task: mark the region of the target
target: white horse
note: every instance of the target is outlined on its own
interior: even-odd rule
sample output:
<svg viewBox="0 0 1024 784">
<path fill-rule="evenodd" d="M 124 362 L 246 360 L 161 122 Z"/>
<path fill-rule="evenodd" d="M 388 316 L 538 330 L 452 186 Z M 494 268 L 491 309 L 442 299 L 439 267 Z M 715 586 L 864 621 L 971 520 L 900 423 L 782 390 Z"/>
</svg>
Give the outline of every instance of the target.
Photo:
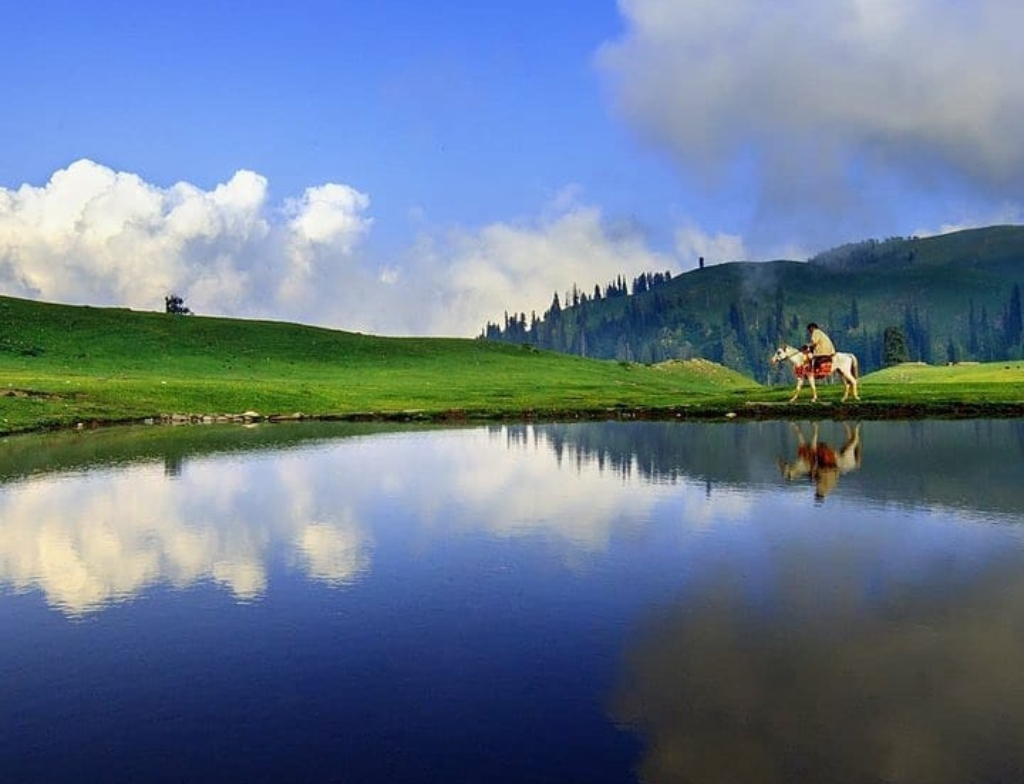
<svg viewBox="0 0 1024 784">
<path fill-rule="evenodd" d="M 831 356 L 831 367 L 826 373 L 819 369 L 812 373 L 810 355 L 799 348 L 785 344 L 776 350 L 770 360 L 773 365 L 788 360 L 792 365 L 797 381 L 796 389 L 789 402 L 797 400 L 805 379 L 809 381 L 812 393 L 812 402 L 817 402 L 818 396 L 814 378 L 828 378 L 834 373 L 839 373 L 843 379 L 844 391 L 842 402 L 846 402 L 851 392 L 855 399 L 859 401 L 858 380 L 859 367 L 857 357 L 851 353 L 837 353 Z"/>
</svg>

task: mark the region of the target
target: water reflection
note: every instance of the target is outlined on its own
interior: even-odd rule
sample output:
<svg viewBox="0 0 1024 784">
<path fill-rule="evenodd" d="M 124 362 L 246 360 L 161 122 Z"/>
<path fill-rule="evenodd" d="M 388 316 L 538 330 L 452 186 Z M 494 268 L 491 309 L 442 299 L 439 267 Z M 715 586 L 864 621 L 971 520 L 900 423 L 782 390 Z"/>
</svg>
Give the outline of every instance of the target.
<svg viewBox="0 0 1024 784">
<path fill-rule="evenodd" d="M 131 431 L 120 446 L 113 435 L 0 441 L 0 665 L 0 768 L 12 781 L 312 781 L 331 776 L 361 781 L 626 781 L 638 769 L 644 781 L 1018 782 L 1023 768 L 1024 680 L 1012 666 L 1024 649 L 1023 422 L 981 421 L 794 425 L 782 422 L 707 425 L 666 422 L 521 425 L 439 431 L 315 434 L 317 430 Z M 828 492 L 827 511 L 810 502 L 812 484 L 780 477 L 779 456 L 800 455 L 801 438 L 819 463 L 853 467 Z M 831 457 L 819 458 L 818 446 L 849 442 Z"/>
<path fill-rule="evenodd" d="M 641 780 L 653 784 L 696 782 L 781 784 L 796 781 L 958 784 L 969 781 L 1017 782 L 1024 770 L 1024 672 L 1018 664 L 1024 653 L 1024 582 L 1019 555 L 994 559 L 983 572 L 948 559 L 934 559 L 915 581 L 899 575 L 866 590 L 863 571 L 884 552 L 849 554 L 840 546 L 805 560 L 781 562 L 770 596 L 753 597 L 725 572 L 649 620 L 628 651 L 626 669 L 613 701 L 615 719 L 639 731 L 648 742 L 639 768 Z"/>
<path fill-rule="evenodd" d="M 819 437 L 819 422 L 811 424 L 811 436 L 809 440 L 805 439 L 802 427 L 796 423 L 792 425 L 797 438 L 796 457 L 790 462 L 779 456 L 778 463 L 781 475 L 788 481 L 809 480 L 814 486 L 815 499 L 822 502 L 834 488 L 841 475 L 860 468 L 862 461 L 861 424 L 852 426 L 844 422 L 845 438 L 841 446 L 837 449 Z"/>
<path fill-rule="evenodd" d="M 302 441 L 286 448 L 273 441 L 289 430 L 242 432 L 248 452 L 217 430 L 210 441 L 218 446 L 210 453 L 177 443 L 165 449 L 147 433 L 132 433 L 130 461 L 120 458 L 105 438 L 5 442 L 0 458 L 0 522 L 0 583 L 16 591 L 41 590 L 49 603 L 70 614 L 84 614 L 162 584 L 182 588 L 207 581 L 222 586 L 241 602 L 263 597 L 275 559 L 319 582 L 352 586 L 372 570 L 377 538 L 394 528 L 425 541 L 476 533 L 499 539 L 537 537 L 575 569 L 586 569 L 587 560 L 607 551 L 616 537 L 639 537 L 655 516 L 669 514 L 683 530 L 697 530 L 766 513 L 782 480 L 812 479 L 817 497 L 855 499 L 884 508 L 894 505 L 944 506 L 1019 518 L 1024 499 L 1019 480 L 1024 452 L 1021 422 L 829 423 L 801 425 L 776 422 L 716 425 L 653 422 L 522 425 L 447 431 L 391 433 Z M 871 460 L 861 463 L 862 442 L 871 442 Z M 57 470 L 50 474 L 39 455 L 45 453 Z M 260 439 L 271 439 L 273 450 L 260 449 Z M 20 453 L 32 469 L 11 460 Z"/>
<path fill-rule="evenodd" d="M 238 600 L 249 601 L 263 595 L 267 585 L 267 563 L 276 547 L 282 548 L 314 578 L 334 583 L 352 582 L 368 567 L 372 540 L 353 510 L 340 502 L 337 506 L 320 493 L 330 477 L 308 474 L 299 458 L 286 456 L 250 461 L 237 468 L 204 460 L 191 464 L 171 481 L 157 464 L 25 481 L 3 487 L 0 497 L 0 580 L 18 591 L 39 588 L 53 605 L 75 616 L 130 597 L 151 585 L 166 583 L 180 589 L 205 580 L 225 586 Z"/>
<path fill-rule="evenodd" d="M 156 463 L 38 476 L 0 486 L 0 582 L 18 591 L 41 589 L 50 604 L 72 615 L 88 613 L 162 583 L 182 588 L 206 581 L 222 585 L 241 601 L 257 600 L 267 591 L 269 566 L 276 557 L 313 578 L 336 585 L 354 584 L 371 569 L 377 533 L 401 527 L 406 537 L 436 539 L 479 531 L 497 539 L 539 536 L 561 552 L 565 562 L 582 569 L 589 554 L 605 552 L 615 532 L 636 531 L 664 495 L 649 492 L 626 464 L 591 461 L 586 452 L 540 429 L 514 427 L 342 439 L 288 451 L 179 459 L 172 474 Z M 672 502 L 691 506 L 687 516 L 696 521 L 709 517 L 709 506 L 704 494 L 690 491 Z M 742 516 L 742 505 L 729 513 Z"/>
</svg>

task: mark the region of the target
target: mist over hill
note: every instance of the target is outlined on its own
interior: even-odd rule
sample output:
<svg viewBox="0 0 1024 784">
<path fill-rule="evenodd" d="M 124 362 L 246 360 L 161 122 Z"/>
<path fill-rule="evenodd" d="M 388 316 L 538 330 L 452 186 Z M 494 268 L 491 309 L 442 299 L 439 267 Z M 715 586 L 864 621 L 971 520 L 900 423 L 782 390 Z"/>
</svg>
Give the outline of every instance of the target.
<svg viewBox="0 0 1024 784">
<path fill-rule="evenodd" d="M 830 249 L 804 261 L 732 262 L 703 267 L 674 276 L 669 273 L 647 273 L 629 281 L 622 278 L 584 290 L 573 284 L 567 293 L 554 295 L 551 306 L 542 314 L 506 313 L 502 323 L 487 323 L 480 337 L 598 358 L 645 362 L 701 357 L 715 361 L 763 381 L 770 377 L 769 355 L 780 342 L 805 343 L 805 323 L 815 320 L 832 336 L 838 350 L 857 353 L 864 373 L 896 361 L 951 362 L 1020 359 L 1024 353 L 1020 290 L 1024 277 L 1024 226 L 995 226 L 930 237 L 871 239 Z"/>
</svg>

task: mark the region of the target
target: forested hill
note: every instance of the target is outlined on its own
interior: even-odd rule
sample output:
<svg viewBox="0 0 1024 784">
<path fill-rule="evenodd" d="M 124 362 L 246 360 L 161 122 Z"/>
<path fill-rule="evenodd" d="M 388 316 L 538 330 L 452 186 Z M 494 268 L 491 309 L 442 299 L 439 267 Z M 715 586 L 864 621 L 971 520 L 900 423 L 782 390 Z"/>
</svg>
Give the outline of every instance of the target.
<svg viewBox="0 0 1024 784">
<path fill-rule="evenodd" d="M 763 381 L 769 376 L 768 357 L 780 342 L 805 343 L 805 323 L 815 321 L 830 333 L 839 350 L 857 353 L 863 373 L 899 361 L 947 362 L 1016 359 L 1022 356 L 1021 286 L 1024 282 L 1024 226 L 998 226 L 924 238 L 894 238 L 853 243 L 832 249 L 805 261 L 732 262 L 703 267 L 674 276 L 668 273 L 644 274 L 629 282 L 621 278 L 585 291 L 573 286 L 567 293 L 555 294 L 550 308 L 542 314 L 506 314 L 502 324 L 488 323 L 480 338 L 528 344 L 561 352 L 644 363 L 700 357 L 718 362 Z"/>
</svg>

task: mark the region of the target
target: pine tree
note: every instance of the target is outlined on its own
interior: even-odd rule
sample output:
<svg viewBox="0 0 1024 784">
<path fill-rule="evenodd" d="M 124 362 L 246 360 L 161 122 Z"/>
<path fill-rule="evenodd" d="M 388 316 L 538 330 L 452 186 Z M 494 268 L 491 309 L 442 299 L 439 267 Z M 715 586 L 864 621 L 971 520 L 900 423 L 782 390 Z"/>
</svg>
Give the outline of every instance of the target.
<svg viewBox="0 0 1024 784">
<path fill-rule="evenodd" d="M 1008 349 L 1013 349 L 1020 345 L 1024 328 L 1022 320 L 1021 292 L 1018 284 L 1014 284 L 1011 294 L 1004 322 L 1005 343 Z"/>
<path fill-rule="evenodd" d="M 885 329 L 883 335 L 883 361 L 886 366 L 897 364 L 908 361 L 909 357 L 907 346 L 907 342 L 903 332 L 899 327 L 890 326 Z"/>
<path fill-rule="evenodd" d="M 979 326 L 979 358 L 983 361 L 992 361 L 995 357 L 995 348 L 993 339 L 992 328 L 988 315 L 986 306 L 982 305 Z"/>
<path fill-rule="evenodd" d="M 971 358 L 977 359 L 980 351 L 978 322 L 975 311 L 973 297 L 969 301 L 968 324 L 968 343 L 967 347 L 968 353 Z"/>
<path fill-rule="evenodd" d="M 553 300 L 547 315 L 551 320 L 557 320 L 560 315 L 562 310 L 558 294 L 556 291 L 553 296 Z"/>
</svg>

